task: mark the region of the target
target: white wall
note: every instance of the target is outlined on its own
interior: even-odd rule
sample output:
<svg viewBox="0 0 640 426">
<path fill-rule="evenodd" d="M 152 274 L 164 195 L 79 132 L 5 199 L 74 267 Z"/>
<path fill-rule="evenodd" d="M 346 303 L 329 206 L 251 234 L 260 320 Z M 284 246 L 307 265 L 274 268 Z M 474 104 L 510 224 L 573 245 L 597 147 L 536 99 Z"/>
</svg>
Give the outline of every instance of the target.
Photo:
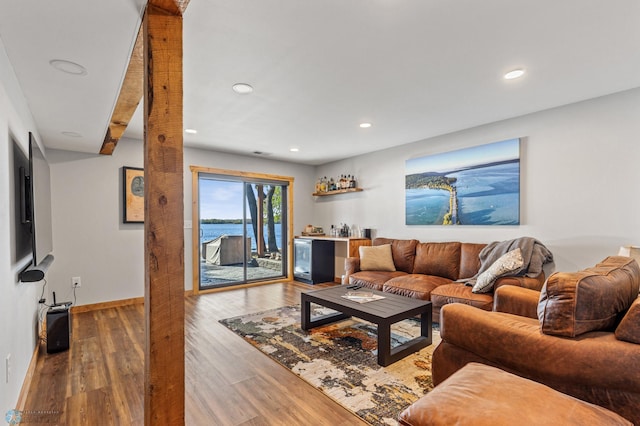
<svg viewBox="0 0 640 426">
<path fill-rule="evenodd" d="M 71 277 L 80 276 L 82 280 L 82 287 L 76 291 L 76 305 L 82 305 L 144 296 L 144 245 L 143 224 L 122 224 L 122 166 L 143 167 L 143 145 L 141 141 L 122 139 L 118 144 L 112 156 L 91 155 L 50 149 L 48 154 L 51 170 L 54 250 L 56 260 L 48 272 L 51 290 L 56 291 L 59 300 L 72 300 Z M 191 220 L 191 165 L 287 176 L 294 176 L 294 229 L 299 230 L 312 218 L 311 189 L 313 185 L 313 167 L 264 159 L 186 148 L 184 155 L 184 214 L 186 222 Z M 191 247 L 191 229 L 185 229 L 185 289 L 192 290 Z"/>
<path fill-rule="evenodd" d="M 591 266 L 608 255 L 615 254 L 621 244 L 640 244 L 640 199 L 637 188 L 640 181 L 640 143 L 640 88 L 612 95 L 462 131 L 324 165 L 315 172 L 319 176 L 337 176 L 342 173 L 355 174 L 364 192 L 317 198 L 314 223 L 326 227 L 341 222 L 374 228 L 374 235 L 398 238 L 414 238 L 424 241 L 449 241 L 488 242 L 526 236 L 538 238 L 554 253 L 557 270 L 575 270 Z M 516 137 L 523 138 L 521 153 L 521 226 L 405 226 L 404 167 L 407 159 L 499 141 Z"/>
<path fill-rule="evenodd" d="M 28 132 L 34 132 L 40 141 L 36 128 L 13 70 L 6 55 L 5 48 L 0 39 L 0 237 L 0 406 L 0 414 L 16 407 L 18 396 L 37 342 L 38 304 L 42 283 L 19 283 L 16 277 L 24 265 L 29 262 L 29 258 L 12 262 L 13 241 L 11 234 L 11 224 L 13 220 L 13 192 L 11 172 L 13 159 L 9 156 L 13 138 L 19 143 L 24 152 L 28 154 Z M 5 371 L 5 359 L 10 354 L 11 363 L 11 375 L 7 378 Z"/>
<path fill-rule="evenodd" d="M 640 157 L 640 145 L 633 142 L 640 132 L 640 93 L 638 89 L 484 126 L 340 161 L 316 168 L 289 163 L 186 148 L 184 165 L 185 220 L 191 220 L 191 182 L 189 165 L 193 165 L 294 176 L 294 229 L 297 234 L 307 222 L 325 227 L 342 222 L 374 228 L 374 235 L 435 241 L 457 240 L 472 242 L 488 242 L 526 235 L 536 237 L 553 250 L 558 270 L 575 270 L 588 266 L 617 251 L 619 244 L 640 244 L 640 201 L 635 195 L 634 183 L 640 182 L 637 161 Z M 121 166 L 142 167 L 142 142 L 122 139 L 112 156 L 91 155 L 52 150 L 48 152 L 52 176 L 52 197 L 55 261 L 49 272 L 49 287 L 66 300 L 71 298 L 70 278 L 81 275 L 83 284 L 77 295 L 79 305 L 143 296 L 143 225 L 122 223 Z M 512 138 L 522 136 L 521 169 L 521 226 L 404 226 L 404 168 L 406 159 Z M 317 175 L 337 176 L 342 173 L 355 174 L 364 192 L 315 198 L 311 196 Z M 185 229 L 185 289 L 192 289 L 191 258 L 191 229 Z"/>
</svg>

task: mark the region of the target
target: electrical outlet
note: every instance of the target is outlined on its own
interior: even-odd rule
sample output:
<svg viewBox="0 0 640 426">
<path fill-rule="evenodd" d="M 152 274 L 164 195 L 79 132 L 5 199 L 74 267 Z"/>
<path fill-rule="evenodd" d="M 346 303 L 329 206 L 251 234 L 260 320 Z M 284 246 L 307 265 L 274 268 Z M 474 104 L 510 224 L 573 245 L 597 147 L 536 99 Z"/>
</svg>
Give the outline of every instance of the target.
<svg viewBox="0 0 640 426">
<path fill-rule="evenodd" d="M 81 277 L 72 277 L 71 282 L 72 289 L 73 288 L 81 287 Z"/>
<path fill-rule="evenodd" d="M 6 383 L 9 383 L 10 378 L 11 374 L 11 353 L 7 354 L 5 361 L 5 367 L 6 373 L 5 375 L 6 379 Z"/>
</svg>

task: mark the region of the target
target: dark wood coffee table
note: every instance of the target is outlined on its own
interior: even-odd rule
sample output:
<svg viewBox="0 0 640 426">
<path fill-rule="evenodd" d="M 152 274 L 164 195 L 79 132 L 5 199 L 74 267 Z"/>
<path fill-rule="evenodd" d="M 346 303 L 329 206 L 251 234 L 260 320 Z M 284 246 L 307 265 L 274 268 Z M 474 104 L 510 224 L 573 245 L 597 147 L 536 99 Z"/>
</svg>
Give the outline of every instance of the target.
<svg viewBox="0 0 640 426">
<path fill-rule="evenodd" d="M 341 297 L 349 291 L 355 291 L 344 285 L 301 293 L 301 328 L 305 330 L 351 317 L 356 317 L 368 321 L 377 325 L 378 337 L 378 365 L 387 366 L 431 344 L 432 340 L 432 307 L 431 302 L 362 288 L 357 291 L 366 291 L 383 296 L 386 298 L 364 303 L 360 303 Z M 413 317 L 420 315 L 421 325 L 421 335 L 395 348 L 391 348 L 391 325 L 402 320 Z M 338 311 L 337 313 L 322 316 L 311 319 L 311 302 Z"/>
</svg>

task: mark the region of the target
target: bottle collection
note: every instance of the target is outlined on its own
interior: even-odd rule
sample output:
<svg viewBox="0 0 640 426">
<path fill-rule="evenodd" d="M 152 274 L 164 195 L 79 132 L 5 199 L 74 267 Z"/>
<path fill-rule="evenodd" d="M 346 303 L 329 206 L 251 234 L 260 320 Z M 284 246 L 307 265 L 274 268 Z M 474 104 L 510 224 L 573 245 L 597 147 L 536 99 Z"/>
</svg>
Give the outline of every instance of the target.
<svg viewBox="0 0 640 426">
<path fill-rule="evenodd" d="M 355 188 L 357 187 L 355 176 L 349 175 L 340 175 L 340 179 L 335 179 L 332 177 L 327 180 L 327 176 L 319 178 L 316 182 L 315 192 L 327 192 L 340 190 L 344 189 Z"/>
<path fill-rule="evenodd" d="M 354 224 L 351 227 L 344 223 L 340 223 L 340 226 L 331 225 L 330 228 L 329 236 L 334 237 L 346 237 L 367 238 L 371 238 L 371 228 L 363 228 L 358 226 Z"/>
</svg>

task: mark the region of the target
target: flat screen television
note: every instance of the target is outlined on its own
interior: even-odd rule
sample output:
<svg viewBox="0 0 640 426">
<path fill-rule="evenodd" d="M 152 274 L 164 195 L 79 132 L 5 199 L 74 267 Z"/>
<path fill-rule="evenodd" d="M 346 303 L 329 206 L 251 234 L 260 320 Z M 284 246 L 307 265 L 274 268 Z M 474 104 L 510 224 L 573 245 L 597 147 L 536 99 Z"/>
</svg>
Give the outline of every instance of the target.
<svg viewBox="0 0 640 426">
<path fill-rule="evenodd" d="M 43 279 L 46 272 L 53 260 L 53 244 L 52 231 L 50 171 L 49 166 L 32 133 L 29 133 L 29 153 L 28 160 L 18 144 L 13 141 L 14 177 L 14 186 L 16 193 L 14 205 L 14 251 L 15 255 L 14 261 L 19 262 L 31 255 L 31 259 L 19 275 L 20 281 L 39 281 Z"/>
<path fill-rule="evenodd" d="M 32 265 L 33 241 L 32 225 L 31 221 L 32 213 L 30 210 L 32 203 L 30 199 L 30 170 L 29 157 L 21 148 L 17 142 L 13 140 L 12 146 L 13 167 L 12 171 L 14 200 L 13 205 L 13 221 L 11 229 L 13 243 L 12 260 L 12 264 L 28 262 L 27 266 Z"/>
</svg>

